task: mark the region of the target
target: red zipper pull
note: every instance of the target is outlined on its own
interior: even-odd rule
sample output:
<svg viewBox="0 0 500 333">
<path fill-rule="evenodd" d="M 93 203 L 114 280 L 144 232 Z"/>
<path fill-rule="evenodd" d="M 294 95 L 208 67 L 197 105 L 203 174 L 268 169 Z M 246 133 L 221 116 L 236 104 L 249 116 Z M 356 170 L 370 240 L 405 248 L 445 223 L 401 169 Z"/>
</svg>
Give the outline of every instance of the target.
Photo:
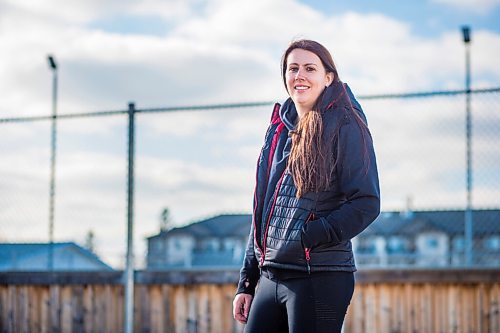
<svg viewBox="0 0 500 333">
<path fill-rule="evenodd" d="M 310 250 L 309 248 L 305 248 L 305 255 L 307 266 L 308 274 L 312 273 L 311 272 L 310 265 Z"/>
<path fill-rule="evenodd" d="M 310 264 L 310 248 L 306 248 L 304 249 L 306 261 L 308 273 L 309 274 L 311 273 Z M 310 221 L 315 219 L 314 213 L 311 212 L 305 223 L 307 223 Z"/>
</svg>

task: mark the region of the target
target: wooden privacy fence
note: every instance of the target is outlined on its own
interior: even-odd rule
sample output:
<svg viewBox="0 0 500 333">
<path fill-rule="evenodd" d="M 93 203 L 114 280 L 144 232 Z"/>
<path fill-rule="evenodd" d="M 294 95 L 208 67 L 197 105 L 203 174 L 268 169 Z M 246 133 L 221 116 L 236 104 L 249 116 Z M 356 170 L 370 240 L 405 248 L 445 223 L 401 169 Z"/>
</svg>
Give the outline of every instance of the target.
<svg viewBox="0 0 500 333">
<path fill-rule="evenodd" d="M 346 333 L 371 333 L 492 332 L 500 332 L 500 269 L 406 270 L 363 270 L 356 273 L 357 286 L 344 324 Z M 122 272 L 65 272 L 61 273 L 1 272 L 0 277 L 0 332 L 123 332 L 124 290 L 122 284 Z M 231 308 L 238 275 L 238 271 L 174 271 L 162 272 L 138 271 L 135 276 L 135 285 L 134 332 L 217 333 L 241 332 L 243 327 L 232 319 Z"/>
</svg>

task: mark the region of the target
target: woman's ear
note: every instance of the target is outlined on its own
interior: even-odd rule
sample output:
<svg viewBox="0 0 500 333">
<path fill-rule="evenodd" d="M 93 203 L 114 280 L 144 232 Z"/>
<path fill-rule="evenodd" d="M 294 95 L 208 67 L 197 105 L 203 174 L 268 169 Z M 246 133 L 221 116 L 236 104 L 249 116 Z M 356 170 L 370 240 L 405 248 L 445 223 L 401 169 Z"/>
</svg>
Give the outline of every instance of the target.
<svg viewBox="0 0 500 333">
<path fill-rule="evenodd" d="M 326 74 L 325 87 L 327 87 L 333 82 L 334 78 L 334 73 L 330 72 Z"/>
</svg>

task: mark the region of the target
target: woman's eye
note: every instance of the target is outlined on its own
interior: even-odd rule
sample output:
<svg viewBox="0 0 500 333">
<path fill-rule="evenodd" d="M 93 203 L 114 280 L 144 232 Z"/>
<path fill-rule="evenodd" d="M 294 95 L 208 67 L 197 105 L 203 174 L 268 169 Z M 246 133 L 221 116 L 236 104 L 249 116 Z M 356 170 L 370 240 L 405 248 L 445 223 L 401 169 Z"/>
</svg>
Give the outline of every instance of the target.
<svg viewBox="0 0 500 333">
<path fill-rule="evenodd" d="M 299 69 L 296 67 L 290 67 L 289 70 L 291 72 L 295 72 Z"/>
<path fill-rule="evenodd" d="M 313 67 L 307 67 L 306 70 L 310 72 L 314 71 L 316 69 Z"/>
</svg>

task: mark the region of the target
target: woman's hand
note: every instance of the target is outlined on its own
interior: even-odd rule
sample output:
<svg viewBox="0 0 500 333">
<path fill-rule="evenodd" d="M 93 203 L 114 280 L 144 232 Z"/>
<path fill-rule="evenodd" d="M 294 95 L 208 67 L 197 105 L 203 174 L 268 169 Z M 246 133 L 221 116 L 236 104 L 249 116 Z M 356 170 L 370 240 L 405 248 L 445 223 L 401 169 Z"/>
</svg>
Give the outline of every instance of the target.
<svg viewBox="0 0 500 333">
<path fill-rule="evenodd" d="M 328 243 L 337 244 L 340 242 L 340 239 L 335 232 L 332 226 L 323 218 L 320 218 L 315 220 L 310 221 L 303 226 L 302 231 L 302 240 L 304 247 L 311 249 L 320 245 Z"/>
<path fill-rule="evenodd" d="M 233 318 L 243 324 L 246 324 L 250 308 L 253 298 L 253 296 L 249 294 L 241 293 L 237 295 L 236 295 L 233 302 Z"/>
</svg>

